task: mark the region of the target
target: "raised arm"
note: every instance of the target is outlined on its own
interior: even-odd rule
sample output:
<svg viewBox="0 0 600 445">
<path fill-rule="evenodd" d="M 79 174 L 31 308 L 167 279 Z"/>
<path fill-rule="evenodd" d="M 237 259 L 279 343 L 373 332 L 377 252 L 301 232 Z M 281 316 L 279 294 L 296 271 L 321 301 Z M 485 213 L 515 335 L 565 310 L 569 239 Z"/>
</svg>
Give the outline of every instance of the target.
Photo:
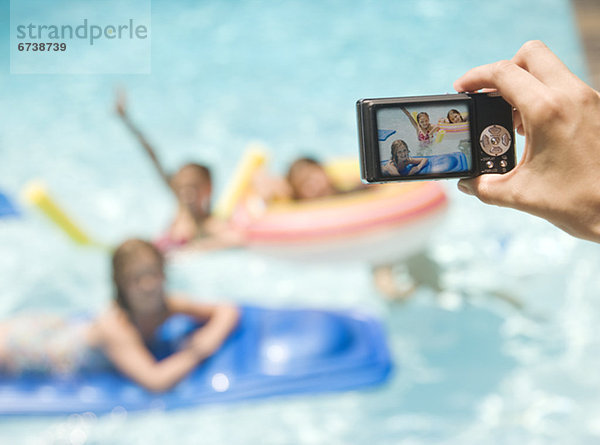
<svg viewBox="0 0 600 445">
<path fill-rule="evenodd" d="M 419 129 L 418 124 L 413 117 L 408 111 L 405 107 L 401 107 L 401 109 L 408 118 L 410 122 L 417 132 Z"/>
<path fill-rule="evenodd" d="M 168 187 L 174 192 L 168 175 L 158 159 L 154 149 L 140 130 L 131 120 L 127 113 L 125 103 L 126 105 L 125 94 L 122 92 L 118 92 L 116 99 L 116 110 L 121 119 L 126 126 L 136 138 L 143 148 L 146 153 L 150 158 L 160 176 Z"/>
</svg>

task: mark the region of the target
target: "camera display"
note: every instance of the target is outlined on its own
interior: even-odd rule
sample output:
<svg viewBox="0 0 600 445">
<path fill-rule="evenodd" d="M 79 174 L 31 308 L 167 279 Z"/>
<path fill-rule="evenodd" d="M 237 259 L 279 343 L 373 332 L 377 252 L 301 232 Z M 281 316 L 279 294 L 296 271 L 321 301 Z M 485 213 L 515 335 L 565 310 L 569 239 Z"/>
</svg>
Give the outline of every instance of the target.
<svg viewBox="0 0 600 445">
<path fill-rule="evenodd" d="M 436 173 L 469 172 L 472 168 L 471 142 L 468 106 L 463 102 L 449 102 L 393 107 L 377 109 L 376 115 L 378 127 L 378 140 L 381 172 L 383 176 L 398 177 Z"/>
<path fill-rule="evenodd" d="M 483 173 L 504 173 L 515 167 L 512 107 L 496 93 L 476 93 L 387 99 L 364 99 L 357 102 L 362 176 L 367 183 L 378 182 L 476 176 Z"/>
</svg>

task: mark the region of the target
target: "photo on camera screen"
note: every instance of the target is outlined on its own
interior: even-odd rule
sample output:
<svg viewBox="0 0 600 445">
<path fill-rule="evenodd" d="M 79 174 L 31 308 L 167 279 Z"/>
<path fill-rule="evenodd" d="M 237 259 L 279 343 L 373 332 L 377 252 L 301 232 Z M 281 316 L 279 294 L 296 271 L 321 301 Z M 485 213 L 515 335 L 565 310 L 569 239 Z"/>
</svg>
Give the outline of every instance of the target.
<svg viewBox="0 0 600 445">
<path fill-rule="evenodd" d="M 382 176 L 395 177 L 406 177 L 416 175 L 444 175 L 472 171 L 472 156 L 468 104 L 463 101 L 448 101 L 413 104 L 380 108 L 376 115 Z"/>
</svg>

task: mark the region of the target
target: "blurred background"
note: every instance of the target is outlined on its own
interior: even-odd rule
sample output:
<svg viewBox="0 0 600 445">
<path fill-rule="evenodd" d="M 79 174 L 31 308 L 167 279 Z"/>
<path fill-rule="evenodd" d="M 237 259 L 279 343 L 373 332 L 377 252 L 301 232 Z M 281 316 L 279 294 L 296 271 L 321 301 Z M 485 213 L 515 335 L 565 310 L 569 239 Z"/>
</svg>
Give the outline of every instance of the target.
<svg viewBox="0 0 600 445">
<path fill-rule="evenodd" d="M 77 246 L 38 212 L 18 201 L 25 183 L 40 178 L 82 227 L 110 245 L 130 236 L 155 238 L 169 223 L 175 204 L 146 157 L 114 113 L 115 87 L 126 90 L 130 115 L 156 147 L 161 160 L 171 170 L 192 159 L 211 166 L 218 196 L 249 142 L 260 141 L 270 149 L 269 169 L 280 174 L 297 156 L 310 155 L 324 160 L 358 155 L 354 104 L 358 98 L 451 93 L 453 81 L 471 67 L 511 57 L 527 39 L 542 39 L 576 75 L 598 86 L 598 3 L 591 0 L 505 0 L 496 2 L 428 0 L 378 1 L 151 1 L 151 75 L 23 75 L 9 74 L 9 1 L 3 0 L 1 14 L 0 189 L 21 206 L 21 217 L 0 219 L 0 319 L 31 309 L 61 312 L 99 311 L 109 303 L 112 293 L 107 253 Z M 0 435 L 5 443 L 170 443 L 187 443 L 268 444 L 411 444 L 597 443 L 600 438 L 600 344 L 598 340 L 600 274 L 599 247 L 570 237 L 544 221 L 514 211 L 484 205 L 456 191 L 456 181 L 443 182 L 451 202 L 446 217 L 431 233 L 426 253 L 439 268 L 442 291 L 422 283 L 406 303 L 387 302 L 372 285 L 370 267 L 357 255 L 351 262 L 319 264 L 289 262 L 242 250 L 178 257 L 168 267 L 169 286 L 208 299 L 284 307 L 359 308 L 384 319 L 396 369 L 387 383 L 376 388 L 333 395 L 295 396 L 175 411 L 43 418 L 0 418 Z M 105 54 L 107 64 L 117 64 L 128 55 L 112 51 Z M 56 4 L 39 5 L 41 15 Z"/>
</svg>

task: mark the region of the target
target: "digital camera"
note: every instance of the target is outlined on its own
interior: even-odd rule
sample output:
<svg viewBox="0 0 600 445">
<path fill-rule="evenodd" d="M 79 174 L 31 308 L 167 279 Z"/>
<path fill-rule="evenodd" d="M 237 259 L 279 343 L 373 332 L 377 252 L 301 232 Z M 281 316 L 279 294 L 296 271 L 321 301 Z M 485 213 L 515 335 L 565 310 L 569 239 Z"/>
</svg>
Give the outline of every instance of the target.
<svg viewBox="0 0 600 445">
<path fill-rule="evenodd" d="M 473 177 L 482 174 L 502 174 L 514 169 L 516 162 L 512 108 L 498 93 L 468 93 L 394 98 L 362 99 L 357 102 L 358 128 L 361 160 L 361 175 L 364 182 L 371 183 L 412 180 L 424 180 Z"/>
</svg>

